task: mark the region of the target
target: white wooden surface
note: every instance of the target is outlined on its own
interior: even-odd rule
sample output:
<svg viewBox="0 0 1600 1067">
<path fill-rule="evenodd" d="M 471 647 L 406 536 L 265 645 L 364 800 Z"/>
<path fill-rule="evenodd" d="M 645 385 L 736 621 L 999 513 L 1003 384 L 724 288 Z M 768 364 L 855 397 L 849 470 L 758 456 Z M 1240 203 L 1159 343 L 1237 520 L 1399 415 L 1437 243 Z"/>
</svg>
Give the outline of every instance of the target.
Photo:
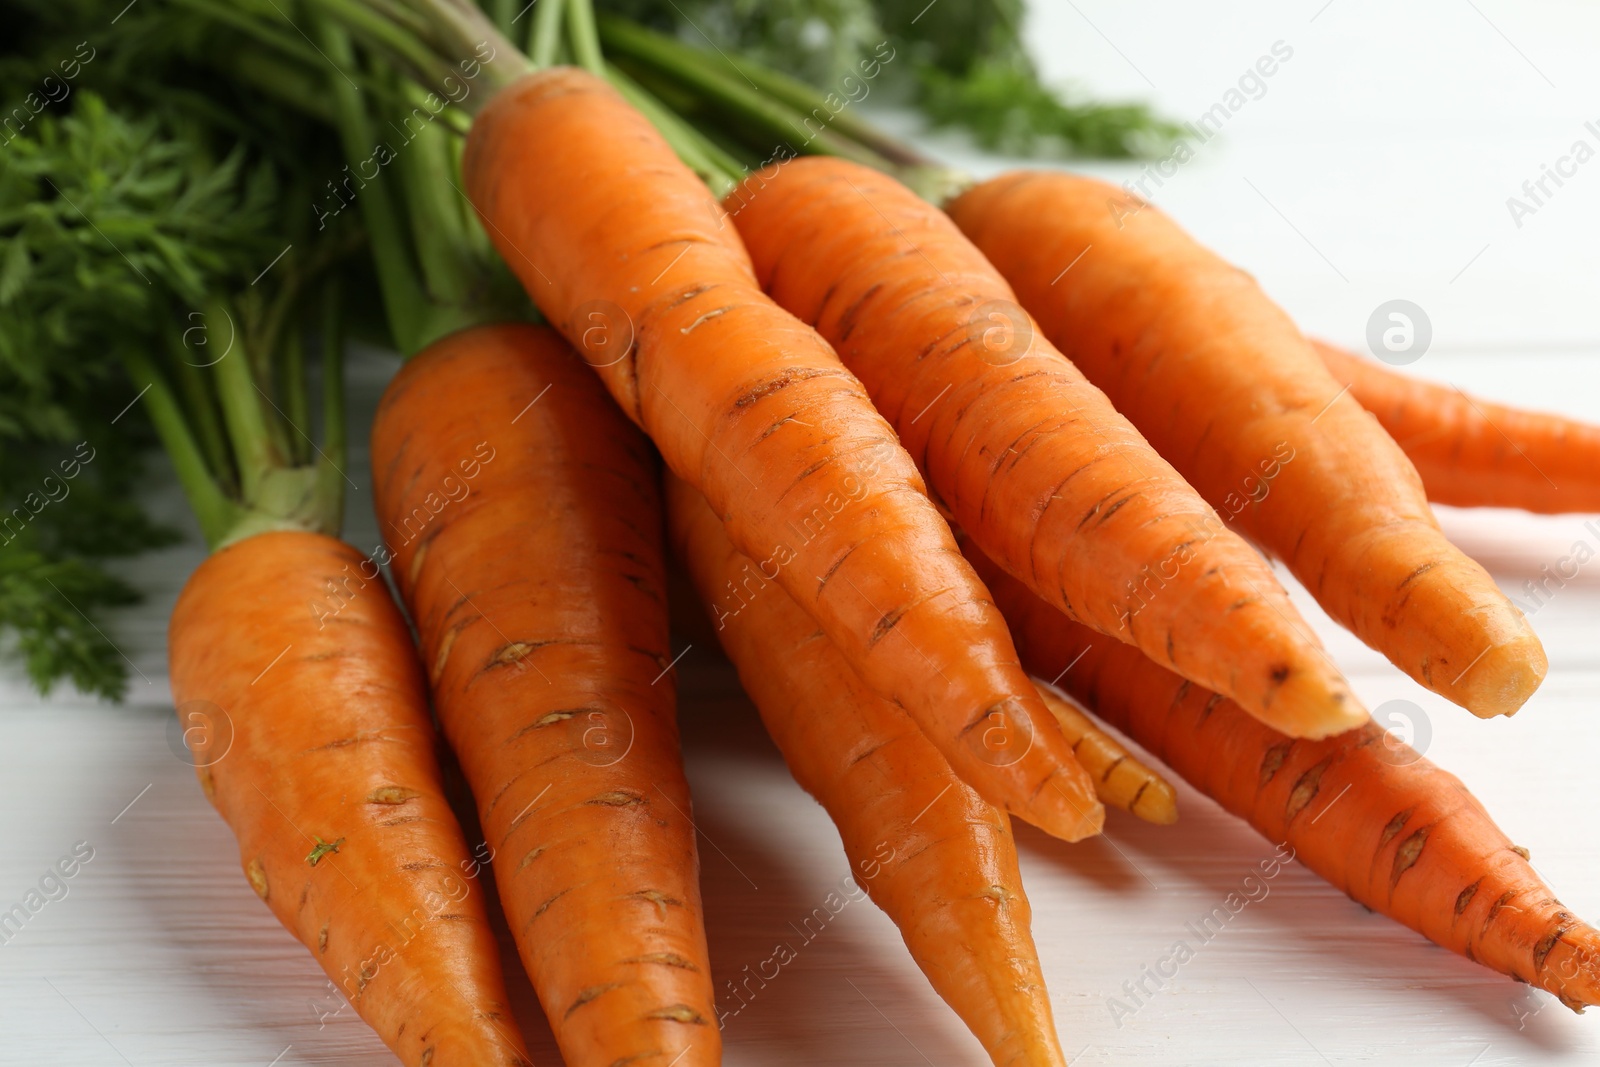
<svg viewBox="0 0 1600 1067">
<path fill-rule="evenodd" d="M 1600 15 L 1591 5 L 1473 0 L 1397 5 L 1351 1 L 1206 5 L 1039 0 L 1029 29 L 1048 70 L 1105 93 L 1152 98 L 1171 115 L 1198 116 L 1279 39 L 1295 54 L 1154 199 L 1251 271 L 1311 329 L 1359 345 L 1371 309 L 1394 296 L 1417 301 L 1434 321 L 1435 347 L 1412 370 L 1518 402 L 1600 419 L 1600 330 L 1592 319 L 1599 268 L 1600 161 L 1582 170 L 1518 229 L 1504 201 L 1587 133 L 1600 77 L 1591 57 Z M 386 1064 L 391 1059 L 244 883 L 229 834 L 169 746 L 163 622 L 182 579 L 202 555 L 194 542 L 128 565 L 151 599 L 120 617 L 111 635 L 137 669 L 126 706 L 111 708 L 65 694 L 41 703 L 9 667 L 0 680 L 0 911 L 22 900 L 50 864 L 84 841 L 95 856 L 0 952 L 0 1064 Z M 1105 838 L 1070 848 L 1019 828 L 1039 945 L 1066 1050 L 1084 1064 L 1411 1064 L 1443 1067 L 1600 1063 L 1600 1018 L 1575 1018 L 1549 998 L 1479 969 L 1356 905 L 1294 866 L 1132 1016 L 1113 1020 L 1110 1002 L 1200 916 L 1236 887 L 1269 845 L 1183 786 L 1181 824 L 1160 830 L 1112 815 Z M 1424 708 L 1429 755 L 1464 777 L 1576 913 L 1600 919 L 1600 856 L 1588 798 L 1600 742 L 1600 563 L 1592 563 L 1533 616 L 1552 659 L 1548 682 L 1516 719 L 1481 722 L 1431 697 L 1303 603 L 1370 706 L 1405 698 Z M 826 816 L 792 784 L 721 659 L 698 645 L 680 663 L 684 731 L 699 823 L 708 924 L 719 984 L 759 961 L 846 876 L 847 866 Z M 930 991 L 881 913 L 853 902 L 734 1018 L 724 1031 L 729 1064 L 983 1064 L 982 1051 Z M 1600 546 L 1582 518 L 1448 512 L 1446 529 L 1513 592 L 1581 540 Z M 392 363 L 372 354 L 355 362 L 357 402 L 371 406 Z M 559 1062 L 524 981 L 515 986 L 539 1063 Z M 351 504 L 349 534 L 368 547 L 377 537 L 366 499 Z M 946 138 L 930 142 L 982 174 L 999 168 Z M 183 509 L 168 482 L 151 496 L 176 517 Z M 365 487 L 365 455 L 355 455 L 350 472 Z M 1138 168 L 1093 166 L 1120 181 Z"/>
</svg>

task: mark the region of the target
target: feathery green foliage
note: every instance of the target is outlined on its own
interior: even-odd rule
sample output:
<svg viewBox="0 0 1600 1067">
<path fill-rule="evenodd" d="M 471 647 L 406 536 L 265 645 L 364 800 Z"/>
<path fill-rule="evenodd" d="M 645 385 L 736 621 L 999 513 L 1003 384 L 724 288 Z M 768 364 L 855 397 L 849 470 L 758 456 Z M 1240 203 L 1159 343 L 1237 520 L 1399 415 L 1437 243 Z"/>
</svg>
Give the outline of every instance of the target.
<svg viewBox="0 0 1600 1067">
<path fill-rule="evenodd" d="M 239 90 L 215 85 L 199 58 L 226 54 L 215 27 L 165 2 L 130 9 L 111 27 L 112 12 L 88 0 L 18 0 L 8 12 L 8 36 L 0 52 L 0 199 L 0 653 L 20 657 L 41 692 L 66 679 L 85 692 L 115 699 L 123 689 L 128 664 L 116 648 L 106 610 L 136 601 L 136 589 L 107 570 L 107 562 L 175 539 L 139 506 L 140 471 L 155 438 L 140 388 L 124 369 L 131 357 L 163 369 L 168 381 L 182 381 L 181 354 L 194 313 L 219 294 L 250 291 L 240 313 L 258 327 L 271 318 L 280 283 L 249 284 L 288 242 L 284 211 L 288 184 L 308 185 L 307 166 L 336 170 L 313 129 L 251 104 Z M 235 474 L 225 460 L 212 473 L 225 488 Z M 198 424 L 197 393 L 190 391 L 187 415 Z"/>
</svg>

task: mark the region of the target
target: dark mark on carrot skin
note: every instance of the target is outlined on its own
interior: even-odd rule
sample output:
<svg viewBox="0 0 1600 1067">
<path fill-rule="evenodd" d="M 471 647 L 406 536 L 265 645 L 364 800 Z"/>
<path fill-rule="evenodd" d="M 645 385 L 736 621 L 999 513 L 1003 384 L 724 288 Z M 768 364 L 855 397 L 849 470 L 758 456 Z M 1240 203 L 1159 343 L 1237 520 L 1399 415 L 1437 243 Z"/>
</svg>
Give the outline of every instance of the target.
<svg viewBox="0 0 1600 1067">
<path fill-rule="evenodd" d="M 1265 787 L 1282 766 L 1294 742 L 1289 740 L 1274 745 L 1265 752 L 1261 766 L 1259 778 L 1259 787 Z"/>
<path fill-rule="evenodd" d="M 1454 916 L 1460 917 L 1474 897 L 1482 881 L 1481 878 L 1464 889 L 1458 896 L 1454 908 Z"/>
<path fill-rule="evenodd" d="M 1390 879 L 1391 887 L 1395 886 L 1404 872 L 1414 865 L 1424 849 L 1431 827 L 1425 826 L 1416 831 L 1404 840 L 1397 850 Z"/>
<path fill-rule="evenodd" d="M 1557 942 L 1575 923 L 1572 916 L 1565 912 L 1559 912 L 1554 920 L 1558 925 L 1535 946 L 1533 952 L 1534 969 L 1536 973 L 1543 969 L 1549 953 Z"/>
<path fill-rule="evenodd" d="M 870 635 L 868 644 L 869 648 L 875 645 L 892 630 L 903 617 L 906 610 L 902 608 L 886 613 L 875 625 Z"/>
<path fill-rule="evenodd" d="M 582 990 L 564 1014 L 564 1018 L 568 1018 L 581 1007 L 594 1001 L 607 992 L 622 987 L 622 983 L 608 983 L 601 985 L 588 987 Z"/>
<path fill-rule="evenodd" d="M 1396 814 L 1385 827 L 1380 837 L 1379 844 L 1380 848 L 1388 844 L 1404 827 L 1413 813 L 1414 809 L 1408 808 Z"/>
<path fill-rule="evenodd" d="M 1286 809 L 1287 819 L 1291 820 L 1309 805 L 1319 791 L 1321 778 L 1333 761 L 1330 755 L 1303 773 L 1291 792 Z"/>
</svg>

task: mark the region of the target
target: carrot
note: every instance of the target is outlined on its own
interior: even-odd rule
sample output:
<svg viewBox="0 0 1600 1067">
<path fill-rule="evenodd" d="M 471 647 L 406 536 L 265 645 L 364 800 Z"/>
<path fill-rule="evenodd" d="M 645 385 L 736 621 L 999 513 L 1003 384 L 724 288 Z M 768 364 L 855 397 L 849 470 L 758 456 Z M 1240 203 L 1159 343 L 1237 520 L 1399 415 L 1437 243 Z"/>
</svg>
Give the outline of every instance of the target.
<svg viewBox="0 0 1600 1067">
<path fill-rule="evenodd" d="M 1214 511 L 1044 336 L 1036 336 L 1010 287 L 945 215 L 889 176 L 845 160 L 813 157 L 768 167 L 752 176 L 725 200 L 750 251 L 759 280 L 782 306 L 823 333 L 895 427 L 944 510 L 1009 572 L 1078 620 L 1135 645 L 1186 677 L 1227 693 L 1272 725 L 1298 736 L 1324 736 L 1357 726 L 1368 717 L 1263 558 L 1219 521 Z"/>
<path fill-rule="evenodd" d="M 474 120 L 463 164 L 467 190 L 497 248 L 546 317 L 587 357 L 625 412 L 649 433 L 672 471 L 703 492 L 756 568 L 742 587 L 750 593 L 775 580 L 813 615 L 870 687 L 906 708 L 964 779 L 991 801 L 1069 841 L 1098 831 L 1104 816 L 1090 783 L 1018 664 L 1005 627 L 928 499 L 914 465 L 856 380 L 821 338 L 761 293 L 740 240 L 711 195 L 645 118 L 595 75 L 556 67 L 523 77 L 495 93 Z M 739 609 L 738 589 L 717 606 L 724 615 Z M 985 739 L 1010 739 L 993 752 Z"/>
<path fill-rule="evenodd" d="M 476 798 L 510 928 L 567 1063 L 708 1066 L 720 1060 L 689 793 L 679 751 L 666 610 L 659 493 L 654 454 L 574 353 L 551 331 L 520 324 L 459 330 L 410 359 L 384 394 L 372 433 L 376 508 L 394 553 L 394 572 L 416 625 L 440 721 Z"/>
<path fill-rule="evenodd" d="M 1450 505 L 1508 507 L 1543 513 L 1600 511 L 1600 426 L 1556 415 L 1523 410 L 1470 396 L 1454 388 L 1407 377 L 1327 343 L 1313 340 L 1313 346 L 1336 381 L 1349 384 L 1352 396 L 1378 420 L 1416 466 L 1430 500 Z"/>
<path fill-rule="evenodd" d="M 196 770 L 204 792 L 235 833 L 248 882 L 286 928 L 303 942 L 354 1008 L 406 1065 L 530 1063 L 509 1011 L 485 901 L 465 873 L 471 860 L 459 826 L 445 798 L 423 682 L 407 626 L 368 559 L 334 537 L 283 529 L 240 539 L 209 556 L 185 584 L 170 621 L 169 652 L 174 697 L 188 737 L 201 742 Z"/>
<path fill-rule="evenodd" d="M 1068 620 L 967 545 L 969 553 L 1013 626 L 1025 663 L 1039 674 L 1064 672 L 1061 684 L 1088 708 L 1149 750 L 1197 788 L 1273 842 L 1286 843 L 1300 861 L 1352 899 L 1485 966 L 1547 990 L 1575 1010 L 1600 1003 L 1600 932 L 1568 913 L 1528 862 L 1527 852 L 1511 842 L 1459 780 L 1372 724 L 1322 741 L 1294 740 L 1255 720 L 1234 702 L 1191 684 L 1126 647 Z"/>
<path fill-rule="evenodd" d="M 1177 821 L 1176 795 L 1170 784 L 1158 773 L 1147 766 L 1100 726 L 1047 684 L 1036 680 L 1036 685 L 1078 758 L 1095 780 L 1097 793 L 1102 802 L 1128 812 L 1148 822 L 1167 825 Z"/>
<path fill-rule="evenodd" d="M 1105 183 L 1061 174 L 1018 172 L 980 184 L 948 205 L 953 219 L 1012 284 L 1048 335 L 1211 503 L 1287 564 L 1331 616 L 1422 684 L 1481 716 L 1514 713 L 1545 677 L 1547 658 L 1531 627 L 1482 569 L 1443 538 L 1415 470 L 1397 446 L 1328 373 L 1307 341 L 1250 277 L 1200 246 L 1157 209 Z"/>
<path fill-rule="evenodd" d="M 995 1064 L 1065 1065 L 1030 929 L 1031 909 L 1023 888 L 1008 817 L 959 780 L 905 713 L 867 688 L 818 626 L 784 590 L 771 588 L 718 635 L 796 781 L 822 804 L 838 828 L 855 880 L 897 925 L 913 958 L 941 996 L 979 1039 Z M 716 515 L 693 488 L 669 476 L 667 487 L 669 527 L 677 554 L 685 562 L 702 601 L 710 608 L 750 562 L 731 545 Z"/>
</svg>

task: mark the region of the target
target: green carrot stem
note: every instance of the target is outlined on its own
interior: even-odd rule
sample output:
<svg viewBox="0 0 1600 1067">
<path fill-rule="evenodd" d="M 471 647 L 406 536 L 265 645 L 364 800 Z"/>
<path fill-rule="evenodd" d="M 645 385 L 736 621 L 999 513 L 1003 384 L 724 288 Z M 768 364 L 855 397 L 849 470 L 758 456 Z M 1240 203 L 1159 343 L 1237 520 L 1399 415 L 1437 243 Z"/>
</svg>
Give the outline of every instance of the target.
<svg viewBox="0 0 1600 1067">
<path fill-rule="evenodd" d="M 860 116 L 849 96 L 841 97 L 838 93 L 824 94 L 808 84 L 742 56 L 729 56 L 733 68 L 761 91 L 769 94 L 803 114 L 826 123 L 830 130 L 875 152 L 890 162 L 902 166 L 935 166 L 938 162 L 912 146 L 884 132 Z M 691 47 L 656 34 L 668 45 L 690 57 L 696 53 Z M 865 86 L 870 80 L 864 74 L 856 80 Z M 830 98 L 840 100 L 840 106 L 832 106 Z"/>
<path fill-rule="evenodd" d="M 278 287 L 270 301 L 264 300 L 253 287 L 240 295 L 233 305 L 241 311 L 242 333 L 248 340 L 243 346 L 257 398 L 257 406 L 276 463 L 292 462 L 293 453 L 292 436 L 287 416 L 278 402 L 279 375 L 277 369 L 280 361 L 286 323 L 295 303 L 298 281 L 292 262 L 280 268 L 288 274 L 288 280 Z"/>
<path fill-rule="evenodd" d="M 257 49 L 246 47 L 237 49 L 216 61 L 217 65 L 242 81 L 306 116 L 331 127 L 337 126 L 338 115 L 327 94 L 328 62 L 318 55 L 315 67 Z M 351 78 L 362 93 L 375 104 L 399 108 L 410 106 L 408 99 L 394 85 L 365 72 L 346 68 L 342 74 Z M 448 105 L 434 118 L 464 137 L 470 127 L 470 115 L 453 105 Z"/>
<path fill-rule="evenodd" d="M 308 63 L 321 60 L 314 47 L 297 34 L 278 28 L 250 15 L 232 0 L 174 0 L 177 4 L 198 12 L 208 19 L 240 30 L 259 42 L 282 54 L 294 56 Z"/>
<path fill-rule="evenodd" d="M 207 333 L 206 355 L 215 361 L 211 366 L 226 427 L 238 468 L 242 498 L 247 505 L 253 500 L 267 474 L 282 464 L 262 409 L 262 399 L 247 353 L 242 325 L 225 301 L 213 300 L 208 302 L 204 311 L 203 328 Z M 212 348 L 216 345 L 224 346 L 219 354 Z"/>
<path fill-rule="evenodd" d="M 827 124 L 752 86 L 738 74 L 723 73 L 726 65 L 708 61 L 705 55 L 628 22 L 606 19 L 600 32 L 608 50 L 665 74 L 729 116 L 752 135 L 775 138 L 800 153 L 834 155 L 882 170 L 894 170 L 895 164 L 875 150 L 838 134 Z"/>
<path fill-rule="evenodd" d="M 193 435 L 175 396 L 152 362 L 142 352 L 129 348 L 122 356 L 134 385 L 141 389 L 147 412 L 178 476 L 179 482 L 198 521 L 208 545 L 214 548 L 242 514 L 243 509 L 226 495 L 207 467 L 207 461 Z M 181 361 L 187 353 L 181 351 L 176 354 Z"/>
<path fill-rule="evenodd" d="M 683 162 L 707 183 L 719 200 L 731 192 L 745 174 L 743 166 L 719 146 L 710 142 L 695 129 L 620 69 L 607 65 L 605 75 L 630 103 L 651 121 Z"/>
<path fill-rule="evenodd" d="M 227 440 L 224 434 L 216 399 L 210 388 L 208 377 L 198 364 L 184 357 L 188 354 L 174 328 L 169 346 L 179 356 L 172 361 L 176 374 L 178 395 L 181 399 L 185 423 L 192 428 L 196 438 L 196 443 L 210 473 L 222 491 L 227 493 L 236 489 L 236 476 Z"/>
<path fill-rule="evenodd" d="M 396 11 L 387 11 L 375 0 L 313 0 L 343 26 L 393 56 L 412 71 L 418 81 L 427 85 L 442 85 L 445 79 L 456 74 L 453 66 L 430 47 L 415 28 Z M 348 65 L 330 56 L 330 62 L 341 71 Z"/>
<path fill-rule="evenodd" d="M 579 66 L 596 75 L 605 76 L 605 65 L 596 28 L 594 12 L 589 0 L 568 0 L 568 30 L 574 56 Z"/>
<path fill-rule="evenodd" d="M 433 43 L 435 57 L 444 63 L 452 77 L 459 65 L 475 61 L 492 88 L 503 88 L 527 73 L 530 68 L 527 58 L 501 33 L 483 11 L 466 0 L 409 0 L 415 16 L 425 23 Z M 475 112 L 493 93 L 473 93 L 467 110 Z M 320 3 L 354 3 L 375 6 L 380 0 L 316 0 Z"/>
<path fill-rule="evenodd" d="M 470 269 L 462 260 L 466 226 L 457 202 L 462 198 L 457 189 L 449 132 L 429 122 L 418 127 L 409 141 L 398 147 L 395 165 L 398 171 L 423 288 L 439 302 L 452 305 L 466 303 L 470 294 Z M 411 88 L 412 95 L 421 98 L 420 90 Z"/>
<path fill-rule="evenodd" d="M 517 5 L 516 0 L 484 0 L 483 6 L 499 30 L 509 36 L 512 32 L 512 21 L 515 17 Z"/>
<path fill-rule="evenodd" d="M 207 56 L 212 62 L 307 114 L 331 123 L 332 119 L 321 93 L 322 80 L 306 73 L 325 71 L 330 61 L 300 34 L 276 27 L 270 17 L 259 18 L 242 11 L 235 0 L 174 0 L 179 4 L 244 34 L 255 43 L 268 46 L 269 52 L 245 47 L 232 49 L 223 57 Z M 361 91 L 382 97 L 384 87 L 355 68 L 343 67 L 339 74 L 352 80 Z"/>
<path fill-rule="evenodd" d="M 389 321 L 397 343 L 406 351 L 412 351 L 421 328 L 421 314 L 425 301 L 424 289 L 417 273 L 402 214 L 389 185 L 390 175 L 380 172 L 356 194 L 374 255 L 373 259 Z M 377 140 L 362 96 L 339 78 L 330 78 L 328 86 L 338 118 L 338 128 L 347 158 L 361 160 L 377 150 Z M 327 19 L 318 19 L 313 29 L 333 65 L 354 64 L 355 53 L 347 33 Z"/>
<path fill-rule="evenodd" d="M 561 45 L 563 15 L 566 5 L 564 0 L 538 0 L 528 42 L 530 64 L 536 69 L 545 69 L 555 64 Z"/>
<path fill-rule="evenodd" d="M 322 328 L 322 365 L 323 379 L 321 453 L 317 465 L 317 493 L 320 511 L 337 519 L 343 514 L 345 479 L 343 472 L 347 457 L 343 368 L 344 326 L 340 284 L 333 278 L 325 288 Z"/>
<path fill-rule="evenodd" d="M 267 94 L 298 112 L 329 126 L 335 125 L 335 114 L 327 99 L 324 79 L 310 68 L 302 64 L 257 48 L 247 47 L 238 49 L 224 61 L 227 69 L 251 87 Z"/>
<path fill-rule="evenodd" d="M 280 376 L 283 416 L 291 431 L 288 437 L 288 460 L 297 465 L 309 460 L 309 402 L 304 335 L 297 329 L 290 329 L 285 333 L 281 347 Z"/>
</svg>

